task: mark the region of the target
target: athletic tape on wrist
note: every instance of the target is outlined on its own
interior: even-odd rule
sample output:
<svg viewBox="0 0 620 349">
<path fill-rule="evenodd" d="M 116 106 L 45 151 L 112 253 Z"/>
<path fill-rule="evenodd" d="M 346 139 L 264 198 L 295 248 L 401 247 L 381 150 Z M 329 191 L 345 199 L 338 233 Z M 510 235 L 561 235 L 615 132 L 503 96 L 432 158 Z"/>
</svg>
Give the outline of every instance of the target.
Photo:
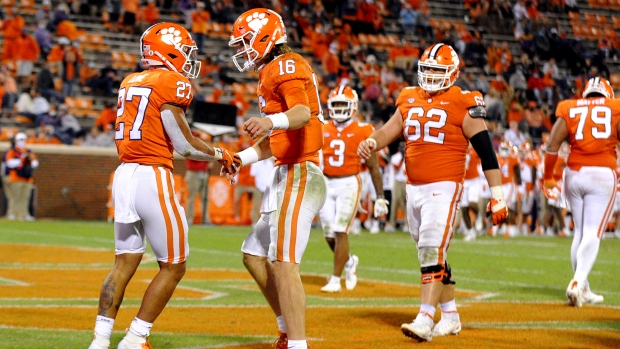
<svg viewBox="0 0 620 349">
<path fill-rule="evenodd" d="M 267 118 L 271 119 L 271 120 L 273 124 L 273 130 L 285 130 L 289 128 L 289 120 L 287 115 L 283 113 L 277 113 L 275 114 L 267 115 Z"/>
<path fill-rule="evenodd" d="M 250 147 L 236 154 L 238 154 L 238 155 L 241 160 L 242 166 L 246 166 L 255 163 L 259 160 L 258 154 L 254 148 Z"/>
</svg>

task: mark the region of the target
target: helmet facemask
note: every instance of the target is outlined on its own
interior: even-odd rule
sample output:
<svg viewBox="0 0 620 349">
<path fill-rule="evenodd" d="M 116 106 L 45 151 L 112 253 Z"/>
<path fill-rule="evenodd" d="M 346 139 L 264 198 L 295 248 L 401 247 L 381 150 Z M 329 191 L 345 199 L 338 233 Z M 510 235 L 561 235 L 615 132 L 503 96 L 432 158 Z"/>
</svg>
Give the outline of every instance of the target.
<svg viewBox="0 0 620 349">
<path fill-rule="evenodd" d="M 185 62 L 182 68 L 182 70 L 185 76 L 190 79 L 194 79 L 198 77 L 201 67 L 201 62 L 197 60 L 197 55 L 198 49 L 196 45 L 191 46 L 187 45 L 182 45 L 178 50 L 182 52 L 184 59 L 185 57 Z"/>
<path fill-rule="evenodd" d="M 500 157 L 504 158 L 508 158 L 510 156 L 511 150 L 511 146 L 501 145 L 500 146 L 498 150 Z"/>
<path fill-rule="evenodd" d="M 241 36 L 233 38 L 229 42 L 229 46 L 239 48 L 237 52 L 231 57 L 234 63 L 238 70 L 242 72 L 251 70 L 255 65 L 255 61 L 259 59 L 259 53 L 253 47 L 256 36 L 253 31 L 248 31 Z M 244 48 L 240 49 L 242 44 Z"/>
<path fill-rule="evenodd" d="M 457 65 L 446 65 L 420 61 L 418 63 L 418 85 L 428 92 L 435 92 L 446 89 L 452 86 L 456 79 L 450 79 L 457 69 Z"/>
<path fill-rule="evenodd" d="M 357 102 L 354 101 L 348 98 L 339 96 L 332 99 L 328 100 L 328 106 L 329 114 L 330 118 L 336 121 L 341 123 L 350 120 L 357 109 Z"/>
</svg>

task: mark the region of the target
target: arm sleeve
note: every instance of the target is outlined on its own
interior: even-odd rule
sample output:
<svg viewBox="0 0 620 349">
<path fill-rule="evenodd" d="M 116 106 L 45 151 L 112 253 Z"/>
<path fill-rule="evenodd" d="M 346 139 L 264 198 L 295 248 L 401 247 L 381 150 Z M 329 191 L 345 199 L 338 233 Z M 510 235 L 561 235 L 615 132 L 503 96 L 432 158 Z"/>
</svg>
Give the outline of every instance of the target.
<svg viewBox="0 0 620 349">
<path fill-rule="evenodd" d="M 200 161 L 210 161 L 216 159 L 212 156 L 204 153 L 194 148 L 184 136 L 172 112 L 168 110 L 165 110 L 161 112 L 162 123 L 167 134 L 170 138 L 174 148 L 178 153 L 187 158 Z"/>
<path fill-rule="evenodd" d="M 288 109 L 300 104 L 308 106 L 310 105 L 309 99 L 305 90 L 304 82 L 301 80 L 289 80 L 279 85 L 278 91 L 282 97 L 286 102 Z"/>
<path fill-rule="evenodd" d="M 499 169 L 499 164 L 495 153 L 493 147 L 488 131 L 485 130 L 478 133 L 471 138 L 470 141 L 474 149 L 480 158 L 483 171 L 497 169 Z"/>
</svg>

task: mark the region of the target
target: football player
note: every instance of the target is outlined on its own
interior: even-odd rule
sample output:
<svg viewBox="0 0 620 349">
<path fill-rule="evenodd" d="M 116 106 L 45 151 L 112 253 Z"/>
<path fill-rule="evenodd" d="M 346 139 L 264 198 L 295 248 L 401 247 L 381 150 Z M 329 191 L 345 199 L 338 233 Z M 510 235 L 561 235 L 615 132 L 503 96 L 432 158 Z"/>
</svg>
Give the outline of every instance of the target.
<svg viewBox="0 0 620 349">
<path fill-rule="evenodd" d="M 454 295 L 454 284 L 447 258 L 447 252 L 453 233 L 453 226 L 462 192 L 467 150 L 470 142 L 481 160 L 482 167 L 493 195 L 487 209 L 493 217 L 493 224 L 500 224 L 505 220 L 507 213 L 502 187 L 499 166 L 484 120 L 486 113 L 483 98 L 479 92 L 465 91 L 454 85 L 459 73 L 459 58 L 451 46 L 439 43 L 426 48 L 418 64 L 418 87 L 404 87 L 396 102 L 397 110 L 387 123 L 359 145 L 358 154 L 367 160 L 373 151 L 384 147 L 402 134 L 406 137 L 405 159 L 407 176 L 407 216 L 410 232 L 417 245 L 419 261 L 421 265 L 421 301 L 420 312 L 412 323 L 402 324 L 401 329 L 404 334 L 419 341 L 431 341 L 432 337 L 460 333 L 461 326 Z M 441 321 L 435 326 L 433 319 L 438 303 L 442 310 Z"/>
<path fill-rule="evenodd" d="M 473 211 L 475 218 L 478 214 L 478 202 L 480 197 L 481 183 L 480 173 L 478 169 L 480 162 L 479 158 L 473 147 L 469 146 L 468 152 L 466 156 L 465 166 L 466 168 L 463 186 L 463 194 L 460 204 L 460 208 L 463 222 L 466 228 L 464 236 L 464 241 L 473 241 L 476 239 L 477 233 L 470 215 L 470 211 Z"/>
<path fill-rule="evenodd" d="M 261 210 L 261 216 L 242 246 L 244 264 L 258 284 L 275 314 L 281 334 L 275 348 L 307 348 L 305 333 L 305 295 L 299 274 L 299 266 L 308 242 L 312 222 L 326 200 L 326 180 L 319 167 L 319 152 L 323 145 L 324 124 L 318 91 L 316 74 L 303 57 L 293 51 L 287 44 L 286 30 L 279 14 L 269 9 L 257 8 L 245 12 L 235 21 L 229 45 L 238 49 L 232 57 L 235 66 L 241 71 L 257 70 L 259 78 L 257 92 L 261 117 L 252 117 L 244 123 L 243 128 L 256 141 L 253 146 L 234 154 L 234 162 L 224 159 L 222 172 L 231 180 L 241 166 L 248 166 L 258 161 L 275 156 L 275 164 L 270 183 L 264 194 Z"/>
<path fill-rule="evenodd" d="M 345 287 L 349 290 L 354 289 L 357 283 L 357 276 L 356 272 L 359 261 L 358 257 L 354 255 L 349 255 L 349 246 L 348 233 L 351 223 L 355 217 L 360 201 L 360 196 L 362 192 L 362 180 L 359 175 L 361 170 L 361 159 L 356 152 L 358 145 L 372 134 L 374 130 L 373 126 L 358 121 L 353 118 L 357 114 L 358 97 L 356 91 L 350 87 L 342 85 L 331 91 L 329 95 L 327 104 L 331 120 L 325 127 L 323 154 L 323 172 L 327 179 L 327 199 L 320 213 L 321 222 L 325 237 L 328 244 L 334 253 L 334 261 L 333 274 L 327 284 L 320 290 L 324 292 L 341 292 L 340 276 L 346 267 Z M 378 217 L 388 214 L 388 203 L 383 196 L 383 184 L 376 153 L 373 153 L 371 157 L 366 161 L 377 195 L 374 207 L 374 216 Z"/>
<path fill-rule="evenodd" d="M 220 149 L 211 147 L 192 134 L 185 117 L 185 112 L 193 97 L 190 80 L 197 77 L 201 65 L 196 59 L 196 44 L 186 29 L 177 24 L 164 22 L 153 25 L 144 32 L 140 40 L 140 50 L 145 71 L 128 75 L 123 81 L 118 92 L 118 98 L 115 141 L 121 163 L 115 172 L 112 188 L 115 214 L 114 233 L 116 260 L 113 268 L 105 280 L 101 289 L 98 314 L 95 326 L 95 338 L 88 349 L 108 349 L 114 322 L 127 285 L 136 271 L 145 251 L 147 238 L 161 268 L 147 289 L 138 312 L 122 341 L 118 345 L 119 349 L 149 348 L 148 339 L 152 325 L 164 308 L 184 274 L 189 253 L 187 220 L 183 208 L 179 203 L 175 193 L 172 173 L 173 167 L 173 149 L 185 157 L 196 160 L 221 160 L 224 152 Z"/>
<path fill-rule="evenodd" d="M 492 236 L 496 236 L 498 231 L 506 237 L 513 237 L 518 234 L 518 230 L 515 224 L 517 213 L 520 211 L 518 194 L 517 189 L 521 184 L 520 168 L 516 148 L 510 142 L 501 142 L 498 148 L 498 157 L 502 178 L 502 185 L 507 207 L 509 211 L 507 218 L 506 223 L 501 225 L 497 225 L 492 228 Z"/>
<path fill-rule="evenodd" d="M 588 276 L 596 260 L 602 235 L 612 214 L 616 193 L 617 175 L 615 170 L 617 166 L 616 146 L 620 137 L 620 102 L 614 98 L 614 92 L 608 81 L 600 76 L 588 80 L 580 99 L 563 101 L 558 104 L 556 114 L 558 118 L 552 129 L 546 149 L 544 179 L 545 190 L 555 189 L 557 185 L 553 177 L 554 168 L 562 142 L 567 140 L 571 147 L 564 173 L 564 193 L 573 216 L 575 228 L 571 252 L 571 262 L 574 274 L 567 287 L 566 294 L 569 305 L 579 307 L 585 303 L 600 303 L 604 300 L 603 296 L 594 294 L 589 287 Z"/>
</svg>

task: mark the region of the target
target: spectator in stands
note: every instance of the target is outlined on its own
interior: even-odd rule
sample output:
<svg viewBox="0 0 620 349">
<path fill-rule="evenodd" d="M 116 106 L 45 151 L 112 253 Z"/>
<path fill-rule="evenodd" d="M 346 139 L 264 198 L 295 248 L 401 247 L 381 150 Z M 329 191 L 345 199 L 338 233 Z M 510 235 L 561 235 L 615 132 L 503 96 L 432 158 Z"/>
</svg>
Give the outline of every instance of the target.
<svg viewBox="0 0 620 349">
<path fill-rule="evenodd" d="M 222 23 L 230 23 L 234 22 L 235 18 L 233 14 L 235 11 L 234 3 L 230 0 L 224 1 L 218 1 L 212 2 L 211 10 L 212 18 L 215 22 Z M 258 6 L 261 7 L 266 7 L 264 6 Z"/>
<path fill-rule="evenodd" d="M 177 7 L 178 11 L 182 13 L 185 21 L 185 27 L 190 28 L 192 27 L 192 15 L 196 6 L 195 0 L 178 0 Z"/>
<path fill-rule="evenodd" d="M 17 76 L 20 82 L 25 82 L 25 80 L 31 76 L 34 66 L 34 64 L 37 60 L 40 54 L 39 46 L 34 38 L 29 33 L 28 29 L 24 28 L 21 36 L 17 41 L 17 51 L 16 55 L 17 63 Z"/>
<path fill-rule="evenodd" d="M 39 23 L 43 22 L 47 25 L 48 23 L 51 24 L 53 23 L 54 15 L 54 13 L 52 9 L 51 0 L 43 0 L 42 3 L 41 8 L 36 11 L 35 18 L 36 22 Z"/>
<path fill-rule="evenodd" d="M 58 113 L 58 105 L 50 105 L 50 109 L 48 113 L 42 115 L 39 121 L 39 127 L 49 126 L 53 127 L 52 135 L 61 127 L 61 120 Z"/>
<path fill-rule="evenodd" d="M 525 4 L 523 0 L 518 0 L 513 7 L 512 12 L 516 21 L 520 21 L 524 19 L 529 19 L 529 15 L 526 8 Z"/>
<path fill-rule="evenodd" d="M 489 82 L 486 77 L 483 73 L 479 73 L 474 81 L 475 86 L 474 90 L 479 91 L 484 95 L 484 94 L 488 93 L 490 86 Z"/>
<path fill-rule="evenodd" d="M 69 109 L 66 104 L 62 104 L 57 107 L 58 117 L 60 120 L 60 126 L 56 130 L 56 136 L 65 144 L 73 144 L 76 137 L 80 137 L 84 135 L 88 129 L 83 130 L 81 125 L 75 116 L 70 113 Z"/>
<path fill-rule="evenodd" d="M 458 79 L 457 80 L 454 85 L 460 87 L 462 90 L 473 91 L 477 90 L 474 82 L 472 79 L 472 74 L 468 71 L 464 71 L 462 69 Z"/>
<path fill-rule="evenodd" d="M 112 66 L 112 62 L 108 61 L 105 67 L 102 68 L 98 77 L 97 78 L 93 78 L 87 81 L 87 86 L 91 88 L 94 94 L 100 93 L 105 96 L 114 96 L 115 94 L 114 90 L 120 88 L 120 79 L 117 70 Z"/>
<path fill-rule="evenodd" d="M 78 81 L 79 71 L 79 66 L 83 61 L 82 53 L 79 48 L 79 44 L 77 41 L 70 45 L 65 46 L 62 63 L 63 67 L 62 81 L 63 81 L 62 87 L 62 91 L 64 96 L 69 96 L 73 95 L 73 90 Z"/>
<path fill-rule="evenodd" d="M 107 131 L 115 129 L 115 124 L 117 116 L 116 103 L 112 101 L 106 101 L 103 109 L 98 117 L 95 122 L 95 126 L 101 131 Z"/>
<path fill-rule="evenodd" d="M 504 141 L 509 142 L 514 146 L 519 147 L 527 141 L 527 137 L 519 128 L 519 123 L 516 121 L 509 121 L 509 128 L 504 134 Z"/>
<path fill-rule="evenodd" d="M 528 87 L 528 93 L 532 93 L 540 105 L 542 102 L 541 93 L 545 88 L 542 77 L 538 68 L 535 68 L 532 74 L 528 80 L 527 89 Z"/>
<path fill-rule="evenodd" d="M 48 55 L 52 48 L 52 35 L 47 28 L 45 21 L 39 21 L 38 26 L 35 32 L 35 37 L 40 49 L 40 54 L 41 58 L 46 59 Z"/>
<path fill-rule="evenodd" d="M 470 42 L 466 44 L 465 55 L 464 53 L 463 58 L 468 65 L 472 65 L 477 67 L 482 68 L 486 65 L 486 58 L 485 60 L 486 49 L 484 43 L 481 38 L 479 33 L 476 34 Z"/>
<path fill-rule="evenodd" d="M 418 12 L 417 13 L 418 15 L 416 21 L 416 26 L 417 30 L 421 32 L 421 36 L 431 41 L 435 41 L 435 35 L 433 27 L 430 24 L 430 9 L 426 3 L 422 3 Z M 424 51 L 419 51 L 422 52 Z"/>
<path fill-rule="evenodd" d="M 486 105 L 487 115 L 486 119 L 493 122 L 505 124 L 506 114 L 504 106 L 500 98 L 500 93 L 495 88 L 491 88 L 488 93 L 484 96 L 484 100 Z"/>
<path fill-rule="evenodd" d="M 79 72 L 80 86 L 89 91 L 92 90 L 88 86 L 88 81 L 95 78 L 99 75 L 99 70 L 96 66 L 94 61 L 91 61 L 86 64 L 82 64 L 80 67 Z"/>
<path fill-rule="evenodd" d="M 402 27 L 402 31 L 407 35 L 416 35 L 416 27 L 418 14 L 416 10 L 414 10 L 408 2 L 405 2 L 402 9 L 400 10 L 399 17 L 399 21 Z"/>
<path fill-rule="evenodd" d="M 55 73 L 59 76 L 63 76 L 64 72 L 64 66 L 63 62 L 66 49 L 71 43 L 68 38 L 63 36 L 64 37 L 59 37 L 57 41 L 59 43 L 53 47 L 47 57 L 47 61 L 49 64 L 50 70 Z"/>
<path fill-rule="evenodd" d="M 524 74 L 522 66 L 518 66 L 513 74 L 510 76 L 509 81 L 509 85 L 512 87 L 516 94 L 518 93 L 522 93 L 526 91 L 528 87 L 528 83 Z"/>
<path fill-rule="evenodd" d="M 513 8 L 511 6 L 510 1 L 506 0 L 503 0 L 499 6 L 498 11 L 501 19 L 511 21 L 515 19 L 515 17 L 513 12 Z M 506 21 L 505 24 L 507 23 Z"/>
<path fill-rule="evenodd" d="M 14 146 L 7 151 L 6 157 L 6 166 L 9 170 L 9 176 L 10 188 L 12 192 L 10 196 L 13 202 L 9 202 L 9 212 L 14 212 L 14 217 L 9 216 L 10 221 L 16 219 L 21 221 L 26 220 L 31 221 L 35 219 L 29 214 L 28 209 L 30 199 L 33 186 L 33 171 L 38 167 L 39 162 L 35 154 L 26 148 L 26 144 L 27 134 L 20 132 L 14 136 Z"/>
<path fill-rule="evenodd" d="M 122 0 L 122 6 L 124 11 L 123 20 L 123 29 L 126 33 L 131 34 L 135 33 L 137 28 L 136 27 L 136 15 L 139 10 L 140 0 Z"/>
<path fill-rule="evenodd" d="M 83 141 L 79 144 L 83 146 L 102 147 L 115 147 L 114 135 L 114 131 L 110 130 L 111 131 L 101 131 L 95 126 L 90 128 L 90 132 L 86 135 Z"/>
<path fill-rule="evenodd" d="M 67 4 L 63 2 L 62 2 L 57 5 L 56 10 L 54 13 L 54 15 L 52 23 L 55 29 L 56 29 L 61 22 L 70 20 L 69 14 L 70 12 L 69 8 Z"/>
<path fill-rule="evenodd" d="M 20 95 L 14 107 L 18 117 L 20 116 L 24 117 L 24 122 L 31 123 L 38 126 L 42 117 L 50 111 L 50 103 L 34 88 L 26 88 Z"/>
<path fill-rule="evenodd" d="M 327 53 L 323 55 L 322 64 L 323 70 L 325 74 L 323 80 L 325 84 L 331 81 L 337 81 L 338 75 L 340 68 L 340 62 L 338 52 L 337 44 L 336 40 L 330 44 L 329 49 Z"/>
<path fill-rule="evenodd" d="M 518 101 L 514 100 L 510 103 L 510 107 L 507 116 L 507 120 L 510 126 L 511 121 L 512 122 L 517 122 L 519 125 L 523 119 L 523 109 L 521 105 Z M 527 127 L 523 127 L 523 129 L 527 129 Z"/>
<path fill-rule="evenodd" d="M 159 22 L 160 13 L 157 7 L 155 0 L 148 0 L 146 6 L 142 6 L 139 12 L 138 21 L 138 25 L 141 32 L 145 31 L 149 27 Z"/>
<path fill-rule="evenodd" d="M 102 17 L 105 27 L 109 29 L 112 32 L 118 32 L 118 26 L 116 25 L 119 21 L 122 9 L 122 5 L 121 0 L 106 0 L 106 7 L 107 11 L 102 12 Z"/>
<path fill-rule="evenodd" d="M 1 58 L 3 62 L 6 60 L 14 61 L 16 59 L 18 39 L 21 35 L 22 31 L 25 26 L 25 22 L 22 16 L 20 16 L 15 8 L 8 8 L 6 13 L 5 20 L 1 24 L 1 28 L 4 34 L 3 50 Z"/>
<path fill-rule="evenodd" d="M 199 55 L 204 55 L 203 45 L 204 47 L 204 40 L 207 33 L 207 23 L 210 21 L 211 15 L 205 8 L 205 2 L 199 1 L 196 5 L 196 10 L 191 14 L 192 24 L 191 29 L 192 37 L 195 41 L 197 46 Z"/>
<path fill-rule="evenodd" d="M 524 111 L 523 116 L 527 124 L 528 128 L 528 132 L 531 137 L 538 143 L 540 141 L 543 132 L 548 132 L 550 131 L 543 126 L 543 114 L 539 107 L 537 102 L 533 100 L 528 102 L 528 108 Z"/>
<path fill-rule="evenodd" d="M 577 0 L 564 0 L 564 8 L 566 12 L 579 12 L 578 7 Z"/>
<path fill-rule="evenodd" d="M 2 98 L 2 108 L 12 111 L 13 107 L 19 96 L 19 92 L 16 81 L 11 75 L 9 70 L 3 67 L 0 71 L 0 84 L 3 88 L 4 94 Z"/>
</svg>

